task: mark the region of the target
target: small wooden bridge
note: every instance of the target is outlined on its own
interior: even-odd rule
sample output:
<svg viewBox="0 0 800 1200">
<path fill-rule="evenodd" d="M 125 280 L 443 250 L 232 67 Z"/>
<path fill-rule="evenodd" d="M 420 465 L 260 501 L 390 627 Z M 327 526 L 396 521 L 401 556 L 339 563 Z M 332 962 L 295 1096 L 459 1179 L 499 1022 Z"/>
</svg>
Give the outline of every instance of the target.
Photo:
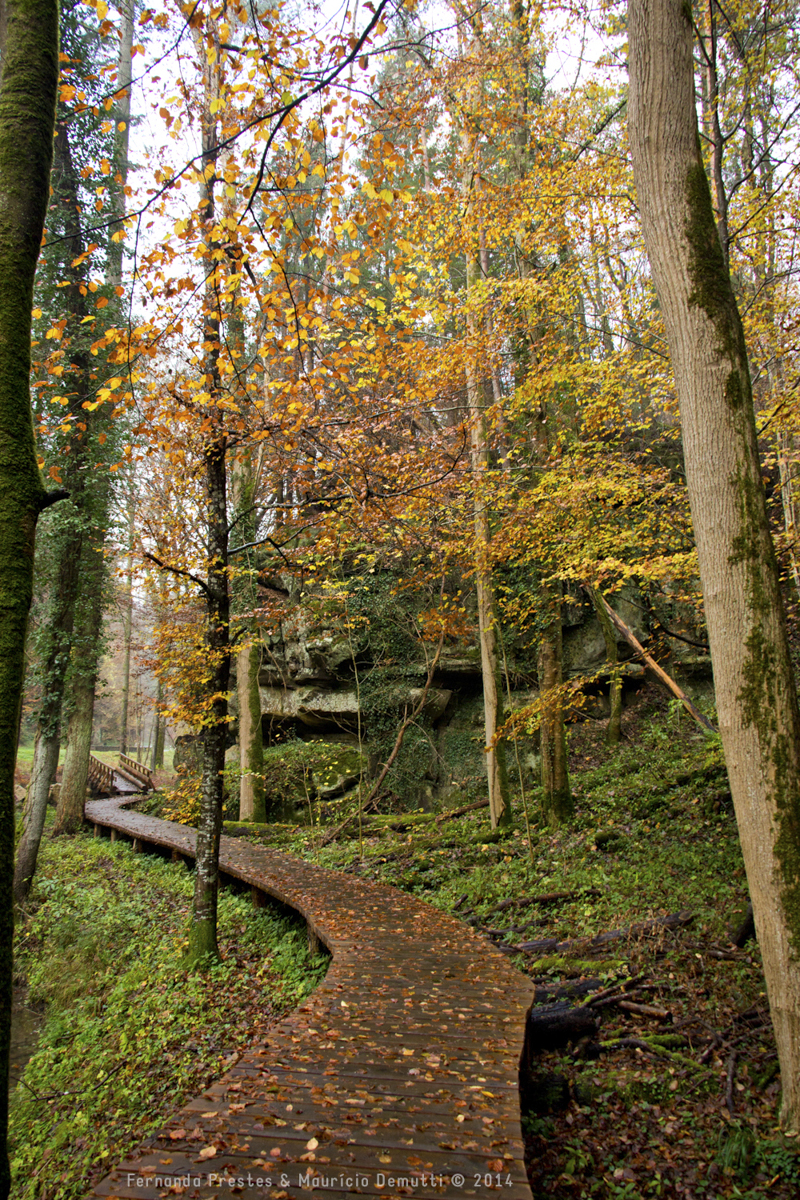
<svg viewBox="0 0 800 1200">
<path fill-rule="evenodd" d="M 319 939 L 333 957 L 325 979 L 307 1000 L 272 1029 L 263 1043 L 250 1046 L 227 1074 L 178 1112 L 158 1135 L 104 1178 L 92 1197 L 239 1197 L 299 1200 L 315 1190 L 331 1200 L 358 1195 L 386 1197 L 484 1197 L 489 1191 L 508 1200 L 532 1200 L 521 1152 L 518 1070 L 532 982 L 509 966 L 506 959 L 461 922 L 396 889 L 358 879 L 243 840 L 223 837 L 220 856 L 221 877 L 249 886 L 257 905 L 267 893 L 304 915 L 312 942 Z M 182 826 L 122 810 L 120 799 L 87 803 L 86 814 L 96 833 L 130 838 L 138 848 L 157 847 L 187 861 L 193 858 L 195 831 Z"/>
<path fill-rule="evenodd" d="M 118 767 L 113 767 L 90 754 L 88 775 L 90 786 L 95 794 L 104 796 L 121 795 L 133 795 L 142 791 L 149 791 L 154 789 L 153 773 L 145 765 L 126 755 L 120 753 Z"/>
</svg>

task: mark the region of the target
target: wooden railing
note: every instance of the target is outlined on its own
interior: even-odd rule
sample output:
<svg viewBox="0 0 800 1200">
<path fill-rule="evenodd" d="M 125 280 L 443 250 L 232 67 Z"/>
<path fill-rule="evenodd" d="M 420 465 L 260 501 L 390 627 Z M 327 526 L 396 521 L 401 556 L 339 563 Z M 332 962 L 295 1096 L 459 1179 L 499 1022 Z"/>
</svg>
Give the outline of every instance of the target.
<svg viewBox="0 0 800 1200">
<path fill-rule="evenodd" d="M 135 781 L 140 783 L 150 790 L 154 790 L 155 787 L 151 770 L 141 763 L 123 754 L 119 754 L 119 761 L 120 769 L 127 775 L 132 777 Z"/>
<path fill-rule="evenodd" d="M 112 793 L 115 789 L 115 770 L 90 754 L 88 773 L 88 778 L 90 783 L 96 791 L 104 793 Z"/>
</svg>

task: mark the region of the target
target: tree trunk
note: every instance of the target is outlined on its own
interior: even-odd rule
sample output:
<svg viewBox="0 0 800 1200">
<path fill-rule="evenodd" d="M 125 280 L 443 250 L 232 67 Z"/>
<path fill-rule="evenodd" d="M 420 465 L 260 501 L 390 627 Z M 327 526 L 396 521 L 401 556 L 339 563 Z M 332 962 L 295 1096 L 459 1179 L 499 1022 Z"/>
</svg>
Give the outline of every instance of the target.
<svg viewBox="0 0 800 1200">
<path fill-rule="evenodd" d="M 117 186 L 112 190 L 113 213 L 118 221 L 111 230 L 112 236 L 109 246 L 108 280 L 113 286 L 122 285 L 123 267 L 123 238 L 113 239 L 113 234 L 123 232 L 121 220 L 125 216 L 127 205 L 126 187 L 128 178 L 133 46 L 135 15 L 135 0 L 121 0 L 119 7 L 121 22 L 117 77 L 117 92 L 114 105 L 115 129 L 115 157 L 114 166 Z"/>
<path fill-rule="evenodd" d="M 34 275 L 39 253 L 48 199 L 58 72 L 58 7 L 54 0 L 2 0 L 0 7 L 0 272 L 3 283 L 0 299 L 0 888 L 0 1172 L 0 1200 L 9 1197 L 10 1175 L 7 1153 L 8 1082 L 13 964 L 14 777 L 24 666 L 24 645 L 32 588 L 34 542 L 37 517 L 47 500 L 37 466 L 30 401 L 30 349 Z"/>
<path fill-rule="evenodd" d="M 60 722 L 46 731 L 40 724 L 36 732 L 31 778 L 24 805 L 22 817 L 23 830 L 17 848 L 13 887 L 15 908 L 20 909 L 27 899 L 35 872 L 50 790 L 56 776 L 60 747 Z"/>
<path fill-rule="evenodd" d="M 606 745 L 611 746 L 619 745 L 621 738 L 622 691 L 622 680 L 618 669 L 619 657 L 619 649 L 615 630 L 601 597 L 596 589 L 592 588 L 590 593 L 595 610 L 605 641 L 607 661 L 611 669 L 609 690 L 610 712 L 606 735 Z"/>
<path fill-rule="evenodd" d="M 53 836 L 76 833 L 82 826 L 84 819 L 84 808 L 88 784 L 88 770 L 91 747 L 96 674 L 96 669 L 90 676 L 81 678 L 72 698 L 71 710 L 67 725 L 67 738 Z"/>
<path fill-rule="evenodd" d="M 67 682 L 70 701 L 62 779 L 53 831 L 53 835 L 72 834 L 83 826 L 93 725 L 94 704 L 100 652 L 100 637 L 103 623 L 105 592 L 104 525 L 93 522 L 84 539 L 83 552 L 79 568 L 80 594 L 76 615 L 72 657 Z M 108 491 L 99 501 L 108 510 Z"/>
<path fill-rule="evenodd" d="M 468 346 L 465 372 L 470 435 L 476 570 L 475 578 L 483 690 L 487 777 L 491 828 L 510 823 L 511 813 L 504 741 L 496 741 L 497 730 L 503 725 L 503 703 L 494 608 L 494 593 L 490 560 L 490 533 L 485 494 L 485 476 L 488 466 L 488 447 L 475 361 L 477 323 L 471 311 L 467 317 Z M 472 176 L 474 157 L 473 137 L 466 129 L 462 136 L 466 177 L 464 187 L 468 216 L 474 203 L 475 185 Z M 479 279 L 479 263 L 468 248 L 466 258 L 466 284 L 468 296 Z"/>
<path fill-rule="evenodd" d="M 217 939 L 218 861 L 222 818 L 230 665 L 230 606 L 228 564 L 227 442 L 222 411 L 214 407 L 214 400 L 222 391 L 219 368 L 221 309 L 216 250 L 219 235 L 215 230 L 215 191 L 217 156 L 216 118 L 211 114 L 219 95 L 218 65 L 218 36 L 213 22 L 209 22 L 210 38 L 217 52 L 209 65 L 205 38 L 200 30 L 193 31 L 204 70 L 204 105 L 202 121 L 203 177 L 201 204 L 207 250 L 203 324 L 205 354 L 203 382 L 212 399 L 203 453 L 205 476 L 207 578 L 205 587 L 206 611 L 206 642 L 208 653 L 208 695 L 213 698 L 203 735 L 203 758 L 200 812 L 197 831 L 195 885 L 185 966 L 192 969 L 219 958 Z"/>
<path fill-rule="evenodd" d="M 219 956 L 217 937 L 218 864 L 223 802 L 223 790 L 227 728 L 227 699 L 230 671 L 229 606 L 227 563 L 228 527 L 226 489 L 225 441 L 221 439 L 205 450 L 208 521 L 207 643 L 209 659 L 209 691 L 214 697 L 209 723 L 203 732 L 203 756 L 200 811 L 197 836 L 195 884 L 188 950 L 184 965 L 190 969 Z"/>
<path fill-rule="evenodd" d="M 542 800 L 543 813 L 551 825 L 558 825 L 570 819 L 575 811 L 570 787 L 562 691 L 563 671 L 561 607 L 561 584 L 549 588 L 550 622 L 543 632 L 538 651 L 538 669 L 541 709 L 540 731 Z"/>
<path fill-rule="evenodd" d="M 50 787 L 56 772 L 64 695 L 74 632 L 75 611 L 82 583 L 81 576 L 89 507 L 96 504 L 97 475 L 88 432 L 103 419 L 102 413 L 84 410 L 86 430 L 59 464 L 70 499 L 38 553 L 50 561 L 40 576 L 49 578 L 51 591 L 40 641 L 42 702 L 38 714 L 31 787 L 23 813 L 23 830 L 14 877 L 15 904 L 21 905 L 27 897 L 36 865 Z M 67 336 L 73 344 L 62 380 L 77 409 L 92 397 L 91 363 L 81 326 L 88 313 L 84 268 L 81 261 L 85 245 L 80 220 L 78 175 L 72 153 L 70 124 L 62 120 L 58 122 L 54 148 L 53 183 L 56 194 L 52 204 L 64 223 L 65 242 L 72 260 L 66 270 Z M 107 496 L 107 484 L 100 483 L 100 490 Z"/>
<path fill-rule="evenodd" d="M 707 178 L 700 153 L 693 85 L 691 12 L 681 0 L 631 0 L 629 9 L 630 73 L 629 125 L 636 185 L 647 247 L 671 353 L 681 411 L 687 480 L 696 540 L 722 736 L 761 951 L 782 1076 L 782 1125 L 791 1131 L 800 1132 L 800 719 L 779 590 L 777 565 L 768 526 L 744 336 L 715 222 Z"/>
<path fill-rule="evenodd" d="M 22 834 L 18 845 L 14 877 L 14 903 L 19 909 L 26 901 L 35 871 L 50 789 L 55 779 L 59 758 L 62 705 L 72 637 L 82 535 L 79 513 L 70 511 L 74 505 L 74 497 L 68 502 L 66 529 L 61 529 L 52 537 L 50 550 L 55 559 L 50 575 L 51 596 L 46 609 L 44 635 L 41 650 L 43 661 L 40 675 L 42 699 L 38 713 L 31 778 L 22 815 Z M 81 473 L 79 471 L 74 490 L 81 496 Z M 76 472 L 71 472 L 68 481 L 72 484 Z"/>
<path fill-rule="evenodd" d="M 154 770 L 163 769 L 166 733 L 166 719 L 160 708 L 165 699 L 165 687 L 163 681 L 159 680 L 157 690 L 157 701 L 155 731 L 152 760 L 152 768 Z"/>
<path fill-rule="evenodd" d="M 237 658 L 237 687 L 239 714 L 240 786 L 240 806 L 239 815 L 241 820 L 261 822 L 266 821 L 263 772 L 263 746 L 260 697 L 258 679 L 260 664 L 260 650 L 258 642 L 250 641 L 240 649 Z"/>
<path fill-rule="evenodd" d="M 128 754 L 128 734 L 130 695 L 130 676 L 132 641 L 133 589 L 133 548 L 135 513 L 136 509 L 134 480 L 131 476 L 127 507 L 128 527 L 128 551 L 126 559 L 123 593 L 123 669 L 120 724 L 120 753 Z"/>
</svg>

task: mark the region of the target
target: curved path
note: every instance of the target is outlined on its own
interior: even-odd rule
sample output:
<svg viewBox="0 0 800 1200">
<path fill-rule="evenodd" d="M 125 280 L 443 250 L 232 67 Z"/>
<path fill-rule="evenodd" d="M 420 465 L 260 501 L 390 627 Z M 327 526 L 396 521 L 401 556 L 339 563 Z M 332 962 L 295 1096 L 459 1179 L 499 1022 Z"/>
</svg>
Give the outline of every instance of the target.
<svg viewBox="0 0 800 1200">
<path fill-rule="evenodd" d="M 299 911 L 333 956 L 327 975 L 311 996 L 271 1030 L 263 1043 L 251 1046 L 225 1076 L 175 1114 L 165 1129 L 97 1185 L 93 1197 L 271 1197 L 298 1200 L 314 1191 L 332 1199 L 353 1195 L 479 1197 L 490 1191 L 509 1200 L 532 1200 L 522 1157 L 517 1071 L 533 984 L 463 923 L 396 889 L 357 879 L 242 840 L 222 837 L 220 871 L 252 886 L 255 902 L 265 892 Z M 122 799 L 86 803 L 86 815 L 97 833 L 110 830 L 135 839 L 135 845 L 155 844 L 192 858 L 194 830 L 121 809 Z"/>
</svg>

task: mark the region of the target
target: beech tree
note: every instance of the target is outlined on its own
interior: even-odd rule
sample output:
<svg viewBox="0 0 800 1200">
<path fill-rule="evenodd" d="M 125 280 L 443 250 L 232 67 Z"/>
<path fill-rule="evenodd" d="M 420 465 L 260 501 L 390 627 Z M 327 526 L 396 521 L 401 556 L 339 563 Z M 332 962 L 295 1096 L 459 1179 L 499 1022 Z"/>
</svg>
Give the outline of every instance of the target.
<svg viewBox="0 0 800 1200">
<path fill-rule="evenodd" d="M 4 283 L 0 303 L 0 627 L 0 878 L 4 892 L 0 901 L 0 1200 L 9 1196 L 10 1176 L 6 1148 L 12 983 L 13 925 L 12 894 L 14 839 L 14 777 L 21 694 L 26 623 L 31 599 L 35 527 L 39 513 L 55 496 L 46 492 L 37 467 L 30 406 L 30 350 L 34 276 L 48 202 L 58 70 L 58 7 L 55 0 L 1 0 L 0 9 L 0 266 Z"/>
<path fill-rule="evenodd" d="M 680 0 L 632 0 L 629 6 L 630 136 L 637 194 L 647 249 L 667 334 L 680 404 L 687 479 L 714 673 L 719 721 L 758 934 L 782 1077 L 781 1123 L 788 1131 L 800 1131 L 800 717 L 781 601 L 778 571 L 768 524 L 744 334 L 719 233 L 699 141 L 694 90 L 691 10 Z"/>
</svg>

